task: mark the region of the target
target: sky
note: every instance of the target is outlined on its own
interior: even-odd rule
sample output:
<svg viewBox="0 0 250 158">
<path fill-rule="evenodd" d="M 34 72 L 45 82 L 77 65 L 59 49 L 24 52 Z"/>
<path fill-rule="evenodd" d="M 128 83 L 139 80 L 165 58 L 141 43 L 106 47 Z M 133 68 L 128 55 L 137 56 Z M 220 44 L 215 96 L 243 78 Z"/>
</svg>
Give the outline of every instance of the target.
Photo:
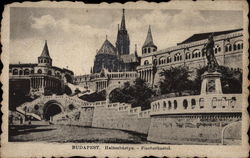
<svg viewBox="0 0 250 158">
<path fill-rule="evenodd" d="M 117 34 L 118 25 L 121 21 L 122 9 L 103 9 L 65 8 L 36 8 L 12 7 L 10 10 L 10 63 L 37 63 L 37 58 L 41 53 L 44 45 L 44 41 L 47 40 L 50 55 L 53 60 L 53 65 L 63 68 L 67 68 L 71 70 L 77 75 L 88 74 L 93 65 L 97 49 L 100 49 L 107 36 L 108 40 L 115 46 Z M 134 53 L 135 44 L 137 44 L 139 55 L 141 55 L 141 48 L 146 38 L 149 24 L 151 27 L 154 43 L 158 46 L 158 50 L 174 46 L 196 33 L 219 31 L 242 28 L 243 26 L 243 16 L 242 11 L 226 11 L 190 10 L 172 10 L 132 9 L 125 9 L 126 27 L 130 37 L 130 53 Z"/>
</svg>

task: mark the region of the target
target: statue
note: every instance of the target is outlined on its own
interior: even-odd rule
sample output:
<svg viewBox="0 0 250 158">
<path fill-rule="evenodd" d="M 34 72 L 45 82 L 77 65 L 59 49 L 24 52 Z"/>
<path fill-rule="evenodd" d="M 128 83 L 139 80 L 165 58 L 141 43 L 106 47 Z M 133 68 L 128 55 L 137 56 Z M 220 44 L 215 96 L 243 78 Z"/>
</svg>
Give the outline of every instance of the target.
<svg viewBox="0 0 250 158">
<path fill-rule="evenodd" d="M 207 62 L 208 68 L 208 72 L 213 72 L 217 70 L 219 66 L 219 65 L 215 57 L 214 52 L 214 45 L 213 34 L 211 34 L 208 39 L 208 42 L 207 42 L 202 50 L 202 53 L 205 53 L 208 63 Z"/>
</svg>

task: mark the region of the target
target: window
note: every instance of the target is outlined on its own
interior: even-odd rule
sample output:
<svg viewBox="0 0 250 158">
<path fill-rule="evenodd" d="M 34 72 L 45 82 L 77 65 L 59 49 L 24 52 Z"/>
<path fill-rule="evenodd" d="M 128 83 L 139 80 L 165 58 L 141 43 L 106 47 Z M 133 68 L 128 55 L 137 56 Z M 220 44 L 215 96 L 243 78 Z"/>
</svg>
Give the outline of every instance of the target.
<svg viewBox="0 0 250 158">
<path fill-rule="evenodd" d="M 188 105 L 188 101 L 185 99 L 184 98 L 183 105 L 184 109 L 187 109 Z"/>
<path fill-rule="evenodd" d="M 205 99 L 201 98 L 199 100 L 199 105 L 201 109 L 204 108 L 204 100 Z"/>
<path fill-rule="evenodd" d="M 179 53 L 178 53 L 174 55 L 174 61 L 178 61 L 182 60 L 181 54 Z"/>
<path fill-rule="evenodd" d="M 157 65 L 157 59 L 154 59 L 153 62 L 154 65 Z"/>
<path fill-rule="evenodd" d="M 186 59 L 190 59 L 191 57 L 191 55 L 188 51 L 186 54 Z"/>
<path fill-rule="evenodd" d="M 151 51 L 149 47 L 148 49 L 148 53 L 152 52 Z"/>
<path fill-rule="evenodd" d="M 165 64 L 166 62 L 165 57 L 160 57 L 159 60 L 159 64 Z"/>
<path fill-rule="evenodd" d="M 23 71 L 21 70 L 19 70 L 19 75 L 23 75 Z"/>
<path fill-rule="evenodd" d="M 163 104 L 163 108 L 166 108 L 166 102 L 164 100 Z"/>
<path fill-rule="evenodd" d="M 37 73 L 40 74 L 42 74 L 42 70 L 40 69 L 38 69 Z"/>
<path fill-rule="evenodd" d="M 48 72 L 48 75 L 52 75 L 52 71 L 50 69 Z"/>
<path fill-rule="evenodd" d="M 171 106 L 171 101 L 168 101 L 168 109 L 169 109 L 173 108 Z"/>
<path fill-rule="evenodd" d="M 196 58 L 200 57 L 200 50 L 197 49 L 193 51 L 192 54 L 192 58 Z"/>
<path fill-rule="evenodd" d="M 243 41 L 236 41 L 233 46 L 233 50 L 238 50 L 243 49 Z"/>
<path fill-rule="evenodd" d="M 25 69 L 24 71 L 24 75 L 29 75 L 29 69 Z"/>
<path fill-rule="evenodd" d="M 191 108 L 194 109 L 196 104 L 196 100 L 195 99 L 191 99 Z"/>
<path fill-rule="evenodd" d="M 177 102 L 178 101 L 174 100 L 174 109 L 177 109 Z"/>
<path fill-rule="evenodd" d="M 144 62 L 144 65 L 148 65 L 149 63 L 148 59 L 147 61 L 146 59 Z"/>
<path fill-rule="evenodd" d="M 171 57 L 169 55 L 167 58 L 167 63 L 170 63 L 171 61 Z"/>
<path fill-rule="evenodd" d="M 215 96 L 212 100 L 212 108 L 216 108 L 217 104 L 217 98 Z"/>
<path fill-rule="evenodd" d="M 14 69 L 12 73 L 14 74 L 12 75 L 18 75 L 18 70 L 16 69 Z"/>
<path fill-rule="evenodd" d="M 227 44 L 225 47 L 225 52 L 233 51 L 232 50 L 232 45 L 231 44 Z"/>
<path fill-rule="evenodd" d="M 31 74 L 34 74 L 34 70 L 31 70 Z"/>
</svg>

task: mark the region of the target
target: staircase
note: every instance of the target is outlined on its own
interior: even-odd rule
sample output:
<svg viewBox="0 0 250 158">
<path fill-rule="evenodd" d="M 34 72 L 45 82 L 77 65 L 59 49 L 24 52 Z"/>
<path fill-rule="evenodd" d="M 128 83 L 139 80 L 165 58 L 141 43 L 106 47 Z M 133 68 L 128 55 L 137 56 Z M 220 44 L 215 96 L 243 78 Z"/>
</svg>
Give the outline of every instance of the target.
<svg viewBox="0 0 250 158">
<path fill-rule="evenodd" d="M 25 111 L 20 108 L 22 107 L 18 107 L 17 106 L 16 111 L 24 115 L 33 117 L 34 118 L 40 121 L 42 120 L 40 116 L 33 113 L 25 112 Z"/>
</svg>

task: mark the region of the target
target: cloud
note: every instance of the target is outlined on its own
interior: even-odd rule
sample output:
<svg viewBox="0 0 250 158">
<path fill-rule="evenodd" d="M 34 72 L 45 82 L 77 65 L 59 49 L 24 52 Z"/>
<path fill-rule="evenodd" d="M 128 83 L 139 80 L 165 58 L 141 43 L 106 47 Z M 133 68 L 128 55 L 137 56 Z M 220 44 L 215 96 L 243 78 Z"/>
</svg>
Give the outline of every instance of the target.
<svg viewBox="0 0 250 158">
<path fill-rule="evenodd" d="M 30 26 L 31 30 L 30 38 L 24 39 L 11 40 L 11 61 L 16 62 L 20 61 L 24 62 L 36 62 L 42 50 L 45 38 L 47 39 L 51 56 L 53 59 L 53 65 L 64 67 L 68 66 L 77 74 L 89 73 L 90 68 L 93 64 L 94 58 L 96 54 L 96 49 L 99 49 L 104 41 L 107 34 L 109 40 L 115 45 L 117 33 L 117 24 L 120 24 L 121 20 L 121 16 L 118 11 L 103 11 L 91 10 L 88 14 L 81 11 L 75 13 L 70 11 L 70 12 L 61 15 L 49 13 L 34 16 L 30 15 L 30 18 L 24 18 Z M 215 31 L 230 29 L 239 27 L 240 24 L 230 21 L 232 14 L 223 14 L 224 15 L 229 15 L 226 17 L 219 13 L 214 14 L 214 12 L 205 14 L 197 10 L 176 10 L 173 12 L 166 10 L 144 10 L 143 15 L 142 13 L 138 14 L 131 15 L 129 11 L 126 12 L 126 24 L 130 38 L 130 52 L 134 53 L 134 45 L 137 43 L 139 55 L 141 54 L 140 51 L 146 37 L 148 29 L 148 25 L 151 25 L 154 42 L 158 47 L 158 49 L 164 49 L 184 40 L 195 33 Z"/>
</svg>

